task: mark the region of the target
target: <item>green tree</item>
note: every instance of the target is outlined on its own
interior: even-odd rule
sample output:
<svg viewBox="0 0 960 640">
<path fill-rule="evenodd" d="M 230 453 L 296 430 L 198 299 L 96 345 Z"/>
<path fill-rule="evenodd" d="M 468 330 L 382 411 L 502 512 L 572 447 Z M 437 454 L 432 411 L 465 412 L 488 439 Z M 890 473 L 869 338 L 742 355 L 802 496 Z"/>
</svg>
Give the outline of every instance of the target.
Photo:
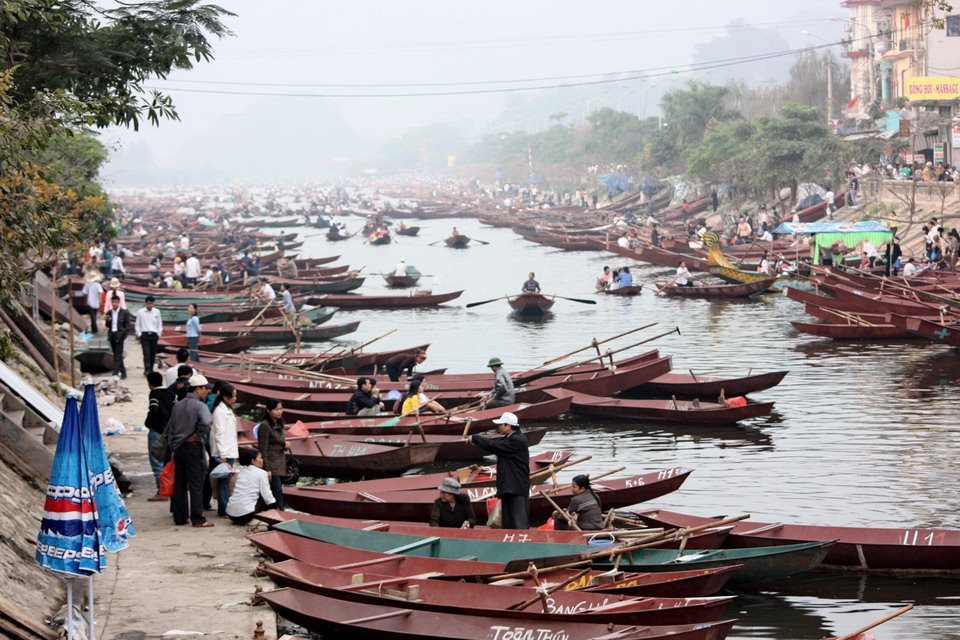
<svg viewBox="0 0 960 640">
<path fill-rule="evenodd" d="M 740 184 L 746 183 L 749 179 L 754 161 L 751 140 L 756 132 L 752 123 L 745 121 L 735 121 L 721 124 L 711 128 L 701 142 L 688 150 L 686 155 L 688 173 L 692 176 L 710 182 L 730 182 Z"/>
<path fill-rule="evenodd" d="M 645 143 L 657 130 L 657 118 L 639 119 L 635 115 L 610 108 L 603 108 L 590 114 L 587 119 L 590 125 L 590 133 L 583 150 L 588 159 L 597 162 L 631 163 L 635 161 L 642 151 Z"/>
<path fill-rule="evenodd" d="M 668 92 L 661 98 L 661 109 L 669 130 L 675 138 L 678 149 L 682 152 L 691 146 L 700 142 L 710 124 L 733 120 L 740 117 L 739 113 L 728 106 L 732 91 L 728 87 L 712 85 L 693 80 L 689 83 L 686 89 L 679 89 Z"/>
</svg>

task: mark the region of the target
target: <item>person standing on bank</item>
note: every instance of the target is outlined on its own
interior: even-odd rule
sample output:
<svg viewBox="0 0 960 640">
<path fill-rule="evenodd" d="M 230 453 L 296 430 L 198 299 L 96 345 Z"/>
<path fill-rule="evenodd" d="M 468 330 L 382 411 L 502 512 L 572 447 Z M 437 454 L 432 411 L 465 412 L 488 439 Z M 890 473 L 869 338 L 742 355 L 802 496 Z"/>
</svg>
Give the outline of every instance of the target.
<svg viewBox="0 0 960 640">
<path fill-rule="evenodd" d="M 159 338 L 163 330 L 163 324 L 160 311 L 155 306 L 155 297 L 149 294 L 145 299 L 145 306 L 136 313 L 135 329 L 136 335 L 140 342 L 143 355 L 143 361 L 144 375 L 146 376 L 153 371 L 157 353 L 157 346 Z"/>
<path fill-rule="evenodd" d="M 503 368 L 501 359 L 497 357 L 493 357 L 488 362 L 487 366 L 493 370 L 495 375 L 494 387 L 489 393 L 485 395 L 482 404 L 488 408 L 504 407 L 515 403 L 515 391 L 512 379 L 509 373 Z"/>
<path fill-rule="evenodd" d="M 493 421 L 503 437 L 498 439 L 476 435 L 468 436 L 467 441 L 496 455 L 497 463 L 496 485 L 497 497 L 501 499 L 502 517 L 502 528 L 507 529 L 529 529 L 529 494 L 530 490 L 529 469 L 529 449 L 527 440 L 520 428 L 519 422 L 515 414 L 506 411 L 500 418 Z"/>
<path fill-rule="evenodd" d="M 433 503 L 429 523 L 430 527 L 463 528 L 472 528 L 477 524 L 473 506 L 468 496 L 460 493 L 461 484 L 452 477 L 444 478 L 438 488 L 440 495 Z"/>
<path fill-rule="evenodd" d="M 265 407 L 264 416 L 257 427 L 258 449 L 263 457 L 264 467 L 270 477 L 270 487 L 276 502 L 276 508 L 284 510 L 284 503 L 282 489 L 282 479 L 287 475 L 286 460 L 286 447 L 282 403 L 275 399 L 269 399 L 264 402 Z"/>
<path fill-rule="evenodd" d="M 224 383 L 221 387 L 213 406 L 210 445 L 210 465 L 211 469 L 223 462 L 233 467 L 239 456 L 237 437 L 237 419 L 234 413 L 233 408 L 237 398 L 235 389 L 230 383 Z M 218 516 L 223 517 L 227 515 L 227 508 L 230 497 L 230 476 L 210 481 L 216 483 L 217 509 Z"/>
<path fill-rule="evenodd" d="M 187 394 L 174 404 L 167 426 L 167 432 L 175 466 L 174 494 L 170 503 L 175 525 L 183 527 L 189 520 L 193 527 L 203 528 L 215 526 L 203 516 L 202 495 L 204 480 L 208 471 L 204 443 L 205 437 L 210 431 L 212 416 L 205 402 L 208 392 L 208 381 L 203 375 L 195 374 L 189 378 Z"/>
<path fill-rule="evenodd" d="M 114 294 L 111 299 L 111 308 L 108 312 L 105 319 L 108 341 L 112 348 L 114 359 L 113 375 L 125 379 L 127 375 L 124 363 L 124 344 L 129 332 L 131 323 L 129 312 L 121 307 L 120 297 Z"/>
<path fill-rule="evenodd" d="M 577 525 L 581 530 L 599 530 L 603 528 L 603 518 L 601 502 L 598 496 L 591 486 L 589 476 L 580 474 L 574 477 L 571 482 L 571 489 L 574 496 L 565 510 L 566 514 L 574 518 Z M 565 516 L 555 511 L 553 515 L 555 529 L 560 530 L 567 530 L 571 528 Z"/>
<path fill-rule="evenodd" d="M 163 374 L 153 370 L 147 376 L 147 381 L 150 391 L 148 399 L 148 410 L 144 424 L 148 429 L 148 457 L 158 491 L 147 500 L 152 502 L 168 500 L 159 494 L 160 476 L 166 461 L 154 457 L 152 451 L 164 432 L 173 408 L 175 397 L 172 391 L 165 386 Z"/>
<path fill-rule="evenodd" d="M 198 314 L 198 309 L 196 304 L 192 303 L 188 305 L 188 312 L 190 315 L 186 323 L 186 332 L 188 347 L 190 354 L 190 360 L 194 362 L 201 362 L 198 353 L 200 335 L 202 330 Z"/>
<path fill-rule="evenodd" d="M 97 314 L 100 308 L 100 303 L 104 290 L 100 283 L 102 276 L 95 272 L 91 271 L 86 274 L 85 279 L 86 281 L 83 288 L 83 292 L 86 302 L 86 312 L 90 319 L 90 323 L 91 327 L 90 331 L 93 335 L 98 333 Z"/>
</svg>

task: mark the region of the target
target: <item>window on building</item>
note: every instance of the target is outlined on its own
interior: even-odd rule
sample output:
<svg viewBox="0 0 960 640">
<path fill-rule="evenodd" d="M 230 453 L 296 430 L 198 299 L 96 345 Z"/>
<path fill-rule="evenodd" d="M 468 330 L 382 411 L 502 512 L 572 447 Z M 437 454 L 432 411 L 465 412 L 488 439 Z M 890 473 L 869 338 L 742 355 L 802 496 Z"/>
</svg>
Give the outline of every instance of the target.
<svg viewBox="0 0 960 640">
<path fill-rule="evenodd" d="M 947 37 L 960 37 L 960 14 L 956 15 L 945 16 L 945 29 Z"/>
</svg>

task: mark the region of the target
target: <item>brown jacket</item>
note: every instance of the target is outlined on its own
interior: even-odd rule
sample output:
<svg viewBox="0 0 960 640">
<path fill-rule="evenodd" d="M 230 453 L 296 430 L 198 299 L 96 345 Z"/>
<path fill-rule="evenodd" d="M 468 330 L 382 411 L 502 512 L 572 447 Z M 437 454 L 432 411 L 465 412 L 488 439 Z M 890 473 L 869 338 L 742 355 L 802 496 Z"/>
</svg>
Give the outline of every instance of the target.
<svg viewBox="0 0 960 640">
<path fill-rule="evenodd" d="M 258 434 L 258 448 L 264 460 L 264 470 L 282 477 L 287 475 L 286 465 L 284 425 L 282 420 L 272 427 L 269 420 L 264 420 L 259 423 Z"/>
</svg>

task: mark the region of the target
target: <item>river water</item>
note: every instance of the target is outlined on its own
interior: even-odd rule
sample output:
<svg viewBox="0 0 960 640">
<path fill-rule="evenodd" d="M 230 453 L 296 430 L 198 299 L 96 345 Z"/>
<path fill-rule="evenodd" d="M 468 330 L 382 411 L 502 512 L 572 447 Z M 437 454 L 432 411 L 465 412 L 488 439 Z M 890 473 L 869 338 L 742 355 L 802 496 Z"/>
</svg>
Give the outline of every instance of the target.
<svg viewBox="0 0 960 640">
<path fill-rule="evenodd" d="M 654 296 L 653 280 L 670 275 L 662 268 L 630 265 L 636 281 L 646 285 L 641 296 L 629 298 L 593 294 L 593 282 L 602 267 L 630 264 L 626 259 L 597 252 L 566 252 L 527 242 L 509 230 L 484 226 L 472 218 L 451 221 L 407 221 L 422 227 L 418 238 L 395 236 L 393 245 L 369 246 L 359 236 L 336 244 L 316 235 L 300 250 L 303 257 L 342 255 L 342 261 L 370 272 L 390 272 L 401 258 L 431 277 L 420 282 L 435 293 L 464 289 L 461 298 L 439 309 L 339 312 L 332 322 L 363 320 L 352 340 L 368 340 L 395 328 L 399 330 L 369 348 L 383 351 L 430 341 L 429 359 L 421 369 L 445 367 L 451 372 L 483 371 L 489 357 L 502 357 L 508 370 L 519 371 L 600 339 L 652 321 L 660 324 L 613 343 L 624 345 L 679 327 L 681 331 L 633 351 L 656 347 L 673 356 L 673 369 L 709 375 L 744 375 L 749 371 L 790 370 L 782 384 L 755 397 L 777 403 L 773 415 L 736 426 L 702 427 L 614 424 L 575 418 L 565 419 L 542 440 L 541 448 L 568 448 L 594 457 L 575 470 L 597 472 L 624 465 L 631 474 L 680 465 L 696 469 L 681 489 L 649 504 L 702 515 L 750 513 L 756 521 L 865 526 L 960 528 L 957 490 L 960 468 L 957 384 L 960 377 L 960 354 L 925 342 L 839 343 L 797 334 L 788 321 L 806 318 L 801 305 L 776 294 L 745 302 L 672 299 Z M 819 570 L 742 595 L 728 613 L 740 619 L 730 638 L 813 639 L 851 631 L 909 602 L 918 604 L 914 610 L 877 631 L 879 640 L 944 640 L 960 638 L 960 578 L 894 578 Z M 537 322 L 517 319 L 503 300 L 469 309 L 463 305 L 517 292 L 530 270 L 535 272 L 544 292 L 597 301 L 596 306 L 558 300 L 551 315 Z M 465 251 L 427 245 L 448 236 L 452 226 L 490 245 L 471 244 Z M 369 276 L 360 294 L 389 293 L 381 276 Z M 356 217 L 344 219 L 351 231 L 363 223 Z M 320 230 L 297 229 L 306 235 Z"/>
</svg>

